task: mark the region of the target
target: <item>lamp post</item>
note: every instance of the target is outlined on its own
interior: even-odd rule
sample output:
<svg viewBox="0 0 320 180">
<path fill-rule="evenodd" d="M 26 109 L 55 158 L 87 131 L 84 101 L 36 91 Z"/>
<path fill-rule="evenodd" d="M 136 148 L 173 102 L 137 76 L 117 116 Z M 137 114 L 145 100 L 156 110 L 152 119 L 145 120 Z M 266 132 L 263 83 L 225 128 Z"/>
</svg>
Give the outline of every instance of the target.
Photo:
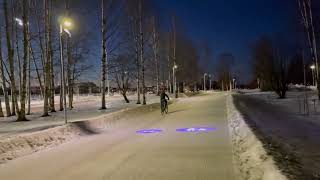
<svg viewBox="0 0 320 180">
<path fill-rule="evenodd" d="M 312 72 L 312 77 L 313 81 L 312 85 L 313 84 L 314 87 L 315 85 L 315 72 L 314 74 L 315 69 L 315 65 L 311 65 L 310 68 Z"/>
<path fill-rule="evenodd" d="M 63 32 L 66 32 L 68 34 L 69 38 L 71 38 L 71 34 L 69 30 L 67 29 L 71 28 L 72 24 L 72 22 L 68 19 L 65 18 L 59 25 L 60 29 L 59 39 L 60 43 L 60 54 L 61 72 L 61 77 L 62 81 L 61 85 L 62 87 L 62 91 L 64 111 L 64 118 L 66 125 L 67 123 L 67 113 L 66 94 L 65 83 L 66 85 L 65 74 L 64 66 L 63 51 L 63 43 L 62 38 Z"/>
<path fill-rule="evenodd" d="M 211 77 L 212 77 L 210 73 L 209 76 L 209 90 L 212 90 L 212 81 Z"/>
<path fill-rule="evenodd" d="M 172 70 L 173 72 L 173 88 L 175 95 L 176 99 L 178 96 L 177 91 L 176 78 L 175 71 L 178 67 L 175 63 L 174 61 L 174 65 Z"/>
<path fill-rule="evenodd" d="M 206 79 L 207 73 L 204 73 L 204 79 L 203 88 L 205 92 L 206 90 Z"/>
<path fill-rule="evenodd" d="M 233 87 L 232 85 L 233 89 L 237 88 L 235 86 L 235 82 L 236 80 L 237 79 L 233 78 Z"/>
</svg>

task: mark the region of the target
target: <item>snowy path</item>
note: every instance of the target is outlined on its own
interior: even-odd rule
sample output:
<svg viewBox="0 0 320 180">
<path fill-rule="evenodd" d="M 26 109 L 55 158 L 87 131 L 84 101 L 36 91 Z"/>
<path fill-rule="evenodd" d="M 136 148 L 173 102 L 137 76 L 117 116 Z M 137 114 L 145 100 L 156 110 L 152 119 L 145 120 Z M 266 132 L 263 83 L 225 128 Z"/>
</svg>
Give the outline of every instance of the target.
<svg viewBox="0 0 320 180">
<path fill-rule="evenodd" d="M 257 137 L 263 142 L 268 153 L 274 156 L 278 166 L 292 179 L 320 179 L 319 168 L 320 170 L 320 127 L 318 123 L 314 123 L 296 115 L 279 105 L 270 104 L 260 99 L 250 95 L 235 95 L 234 97 L 235 105 L 244 116 L 247 122 L 255 132 Z"/>
<path fill-rule="evenodd" d="M 35 153 L 31 155 L 14 160 L 0 166 L 0 179 L 8 179 L 12 180 L 25 179 L 39 180 L 78 179 L 88 180 L 103 179 L 135 179 L 139 180 L 148 179 L 156 180 L 171 179 L 182 179 L 186 180 L 205 179 L 217 179 L 226 180 L 233 179 L 233 170 L 231 146 L 226 119 L 225 98 L 224 94 L 216 94 L 214 95 L 188 98 L 169 106 L 170 113 L 164 116 L 160 115 L 159 111 L 155 111 L 143 114 L 131 115 L 125 119 L 117 121 L 113 126 L 108 128 L 104 133 L 84 137 L 76 141 L 69 142 L 58 147 Z M 195 127 L 199 126 L 212 127 L 217 128 L 213 131 L 199 133 L 189 132 L 176 132 L 176 128 Z M 160 133 L 156 134 L 136 134 L 137 130 L 151 128 L 158 128 L 164 130 Z"/>
</svg>

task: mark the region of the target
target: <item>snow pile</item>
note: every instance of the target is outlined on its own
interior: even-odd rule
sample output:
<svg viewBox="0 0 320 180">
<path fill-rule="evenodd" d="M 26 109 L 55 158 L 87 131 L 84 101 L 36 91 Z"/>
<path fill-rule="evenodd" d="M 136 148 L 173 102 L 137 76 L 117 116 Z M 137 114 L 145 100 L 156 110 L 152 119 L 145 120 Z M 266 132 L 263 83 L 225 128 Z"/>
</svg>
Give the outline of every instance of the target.
<svg viewBox="0 0 320 180">
<path fill-rule="evenodd" d="M 120 120 L 125 120 L 135 115 L 150 111 L 159 110 L 160 106 L 160 103 L 154 103 L 149 105 L 123 109 L 122 110 L 88 119 L 82 121 L 78 121 L 72 122 L 66 125 L 59 126 L 40 131 L 10 136 L 9 138 L 2 138 L 0 142 L 0 164 L 17 158 L 23 156 L 51 147 L 57 146 L 63 143 L 74 139 L 82 136 L 98 134 L 108 130 L 108 128 L 114 126 L 115 121 Z"/>
<path fill-rule="evenodd" d="M 77 136 L 76 131 L 77 131 L 75 127 L 71 125 L 61 126 L 42 131 L 37 132 L 24 135 L 20 135 L 11 137 L 4 140 L 1 140 L 0 145 L 0 163 L 4 163 L 9 160 L 15 159 L 15 158 L 30 154 L 38 151 L 45 148 L 55 146 L 67 141 Z"/>
<path fill-rule="evenodd" d="M 251 180 L 285 180 L 287 179 L 276 166 L 274 161 L 272 157 L 267 154 L 262 144 L 254 134 L 245 122 L 242 116 L 234 106 L 232 96 L 228 96 L 227 101 L 227 114 L 229 123 L 229 127 L 230 135 L 233 147 L 233 156 L 235 167 L 235 172 L 238 176 L 240 180 L 242 179 Z"/>
</svg>

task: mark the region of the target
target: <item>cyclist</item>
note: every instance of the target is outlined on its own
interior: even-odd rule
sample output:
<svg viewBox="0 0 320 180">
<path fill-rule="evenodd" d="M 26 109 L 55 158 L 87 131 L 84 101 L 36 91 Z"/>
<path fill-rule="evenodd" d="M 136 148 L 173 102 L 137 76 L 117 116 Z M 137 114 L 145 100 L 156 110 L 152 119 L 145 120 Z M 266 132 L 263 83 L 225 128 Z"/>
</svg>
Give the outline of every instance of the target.
<svg viewBox="0 0 320 180">
<path fill-rule="evenodd" d="M 163 103 L 165 103 L 165 106 L 163 107 L 167 107 L 167 99 L 170 100 L 169 96 L 165 93 L 165 89 L 164 87 L 161 91 L 160 96 L 160 101 L 161 105 Z"/>
</svg>

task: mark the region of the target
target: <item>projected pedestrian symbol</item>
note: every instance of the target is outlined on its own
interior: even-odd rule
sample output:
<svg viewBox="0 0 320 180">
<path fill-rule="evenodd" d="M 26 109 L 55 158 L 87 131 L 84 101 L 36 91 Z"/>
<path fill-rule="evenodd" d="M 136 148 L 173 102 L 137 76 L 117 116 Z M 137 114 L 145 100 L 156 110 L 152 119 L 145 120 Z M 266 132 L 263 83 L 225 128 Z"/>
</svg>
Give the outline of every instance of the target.
<svg viewBox="0 0 320 180">
<path fill-rule="evenodd" d="M 142 129 L 144 130 L 140 130 L 136 131 L 136 133 L 140 134 L 144 134 L 159 133 L 163 131 L 160 129 Z"/>
<path fill-rule="evenodd" d="M 216 128 L 208 127 L 191 127 L 189 128 L 184 128 L 176 129 L 177 132 L 184 132 L 188 133 L 188 132 L 192 133 L 193 131 L 193 133 L 197 132 L 199 133 L 204 132 L 208 132 L 216 130 Z"/>
</svg>

